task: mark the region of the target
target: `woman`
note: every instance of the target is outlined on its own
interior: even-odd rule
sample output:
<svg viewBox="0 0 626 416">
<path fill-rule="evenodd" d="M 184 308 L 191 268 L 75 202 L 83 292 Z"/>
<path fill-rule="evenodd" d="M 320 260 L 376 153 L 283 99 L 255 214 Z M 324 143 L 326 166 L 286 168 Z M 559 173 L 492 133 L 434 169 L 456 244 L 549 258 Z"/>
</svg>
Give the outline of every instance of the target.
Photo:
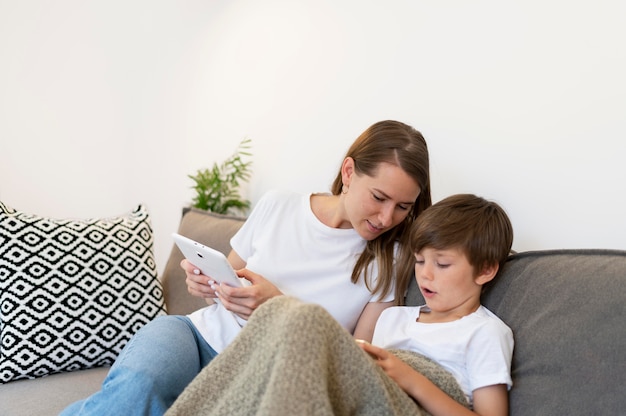
<svg viewBox="0 0 626 416">
<path fill-rule="evenodd" d="M 332 194 L 301 195 L 282 192 L 270 192 L 260 200 L 242 228 L 232 239 L 229 260 L 240 276 L 253 283 L 244 289 L 213 285 L 210 277 L 199 274 L 193 265 L 186 261 L 181 264 L 186 271 L 189 290 L 193 294 L 210 298 L 219 297 L 223 306 L 212 304 L 188 316 L 162 316 L 143 327 L 129 342 L 112 367 L 100 392 L 67 408 L 64 414 L 163 414 L 195 376 L 234 339 L 241 328 L 232 313 L 248 318 L 258 306 L 272 297 L 285 294 L 322 305 L 339 322 L 359 339 L 371 340 L 376 320 L 384 308 L 403 302 L 404 291 L 412 273 L 411 261 L 398 262 L 405 267 L 394 271 L 396 254 L 403 260 L 411 256 L 404 233 L 418 214 L 431 205 L 428 150 L 425 141 L 419 132 L 406 124 L 395 121 L 381 121 L 371 126 L 357 138 L 346 155 L 332 187 Z"/>
</svg>

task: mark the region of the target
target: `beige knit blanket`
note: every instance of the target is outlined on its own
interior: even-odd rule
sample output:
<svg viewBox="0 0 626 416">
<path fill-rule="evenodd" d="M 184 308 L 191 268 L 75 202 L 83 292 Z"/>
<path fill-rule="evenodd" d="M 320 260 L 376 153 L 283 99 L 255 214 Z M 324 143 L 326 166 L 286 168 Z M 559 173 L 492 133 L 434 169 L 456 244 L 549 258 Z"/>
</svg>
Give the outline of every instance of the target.
<svg viewBox="0 0 626 416">
<path fill-rule="evenodd" d="M 428 415 L 415 402 L 390 379 L 356 343 L 350 334 L 343 328 L 321 306 L 306 304 L 286 295 L 270 300 L 256 310 L 245 327 L 229 348 L 219 355 L 195 378 L 167 412 L 166 416 L 213 415 L 235 416 L 262 415 L 280 416 L 349 415 L 377 416 L 386 415 Z M 457 400 L 467 405 L 464 395 L 452 376 L 432 361 L 416 353 L 398 350 L 393 352 L 417 369 Z"/>
</svg>

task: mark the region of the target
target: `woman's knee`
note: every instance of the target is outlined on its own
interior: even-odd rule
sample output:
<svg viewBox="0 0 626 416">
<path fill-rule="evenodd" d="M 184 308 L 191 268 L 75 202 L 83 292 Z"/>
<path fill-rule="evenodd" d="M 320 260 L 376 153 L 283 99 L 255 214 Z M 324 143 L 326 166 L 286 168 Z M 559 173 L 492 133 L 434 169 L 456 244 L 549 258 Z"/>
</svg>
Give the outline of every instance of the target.
<svg viewBox="0 0 626 416">
<path fill-rule="evenodd" d="M 193 332 L 184 318 L 175 316 L 161 316 L 148 323 L 137 332 L 129 341 L 116 361 L 113 367 L 124 367 L 129 371 L 155 376 L 169 374 L 173 376 L 188 369 L 193 369 L 197 372 L 200 367 L 200 356 L 196 339 Z"/>
</svg>

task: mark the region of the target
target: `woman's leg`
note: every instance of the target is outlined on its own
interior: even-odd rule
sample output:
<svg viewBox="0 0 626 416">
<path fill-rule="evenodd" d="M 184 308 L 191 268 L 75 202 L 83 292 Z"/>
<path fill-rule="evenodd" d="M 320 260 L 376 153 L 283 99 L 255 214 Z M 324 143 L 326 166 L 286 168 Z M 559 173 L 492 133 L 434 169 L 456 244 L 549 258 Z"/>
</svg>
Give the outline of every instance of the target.
<svg viewBox="0 0 626 416">
<path fill-rule="evenodd" d="M 136 333 L 122 351 L 110 370 L 102 385 L 102 389 L 86 399 L 73 404 L 64 410 L 62 416 L 77 415 L 163 415 L 183 390 L 208 362 L 218 354 L 204 341 L 187 316 L 164 316 L 159 317 L 147 324 Z"/>
</svg>

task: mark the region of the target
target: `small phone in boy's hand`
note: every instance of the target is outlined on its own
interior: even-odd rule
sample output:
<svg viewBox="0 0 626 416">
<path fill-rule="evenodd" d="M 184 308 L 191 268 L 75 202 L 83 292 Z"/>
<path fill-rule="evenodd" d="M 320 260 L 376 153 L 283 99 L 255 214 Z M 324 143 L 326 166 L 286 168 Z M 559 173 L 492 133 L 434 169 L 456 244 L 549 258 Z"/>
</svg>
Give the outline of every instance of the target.
<svg viewBox="0 0 626 416">
<path fill-rule="evenodd" d="M 247 280 L 239 278 L 225 256 L 220 252 L 174 232 L 173 237 L 175 242 L 187 260 L 199 269 L 201 273 L 213 279 L 218 283 L 225 283 L 231 286 L 238 287 L 246 286 L 250 283 Z"/>
</svg>

